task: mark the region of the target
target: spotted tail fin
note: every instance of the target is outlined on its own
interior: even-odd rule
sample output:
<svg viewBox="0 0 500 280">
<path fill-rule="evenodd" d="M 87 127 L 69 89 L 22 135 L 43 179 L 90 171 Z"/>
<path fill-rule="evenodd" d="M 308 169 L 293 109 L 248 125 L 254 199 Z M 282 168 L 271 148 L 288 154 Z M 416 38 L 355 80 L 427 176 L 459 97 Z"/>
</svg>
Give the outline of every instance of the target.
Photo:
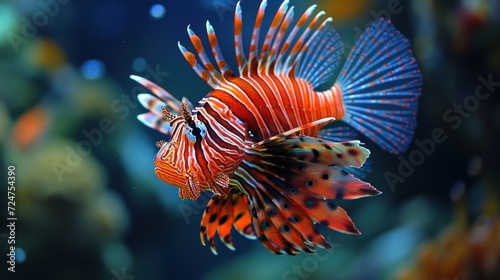
<svg viewBox="0 0 500 280">
<path fill-rule="evenodd" d="M 365 30 L 352 49 L 342 70 L 333 88 L 341 93 L 345 110 L 344 121 L 358 130 L 384 149 L 392 153 L 402 153 L 407 149 L 413 137 L 416 121 L 418 98 L 421 93 L 422 76 L 411 50 L 409 40 L 392 25 L 389 20 L 380 18 Z"/>
</svg>

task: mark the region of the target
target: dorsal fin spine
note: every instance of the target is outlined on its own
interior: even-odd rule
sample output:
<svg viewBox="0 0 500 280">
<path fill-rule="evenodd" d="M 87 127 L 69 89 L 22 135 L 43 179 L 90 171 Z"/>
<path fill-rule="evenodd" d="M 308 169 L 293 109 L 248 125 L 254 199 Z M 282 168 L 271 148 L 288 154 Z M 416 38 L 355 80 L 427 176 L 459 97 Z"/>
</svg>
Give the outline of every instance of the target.
<svg viewBox="0 0 500 280">
<path fill-rule="evenodd" d="M 259 64 L 259 72 L 267 72 L 267 66 L 268 64 L 270 51 L 272 46 L 272 42 L 275 37 L 276 33 L 280 27 L 282 21 L 288 9 L 288 0 L 285 0 L 281 5 L 272 22 L 266 35 L 265 40 L 262 46 L 260 55 Z"/>
<path fill-rule="evenodd" d="M 252 34 L 250 47 L 249 52 L 249 73 L 247 74 L 251 74 L 251 71 L 256 70 L 258 62 L 258 42 L 259 38 L 260 30 L 265 12 L 265 8 L 267 7 L 267 1 L 265 0 L 261 2 L 255 22 L 253 32 Z"/>
<path fill-rule="evenodd" d="M 234 40 L 236 59 L 239 72 L 241 75 L 244 71 L 245 67 L 247 64 L 247 60 L 244 51 L 243 47 L 242 32 L 243 31 L 242 24 L 242 15 L 240 3 L 238 0 L 235 11 L 234 30 Z"/>
<path fill-rule="evenodd" d="M 272 45 L 272 47 L 269 55 L 269 59 L 266 70 L 268 73 L 270 68 L 273 72 L 275 70 L 276 60 L 279 54 L 279 49 L 286 32 L 290 24 L 293 20 L 294 12 L 294 8 L 292 5 L 288 11 L 284 19 L 279 28 L 278 34 L 276 36 Z"/>
<path fill-rule="evenodd" d="M 212 84 L 219 85 L 224 79 L 222 75 L 215 68 L 208 57 L 204 49 L 200 38 L 191 30 L 189 24 L 187 27 L 187 31 L 191 41 L 193 45 L 197 52 L 198 56 L 203 64 L 204 64 L 206 70 L 208 70 L 209 75 L 208 79 L 211 80 Z"/>
<path fill-rule="evenodd" d="M 316 5 L 313 5 L 307 9 L 303 14 L 294 27 L 291 32 L 287 37 L 286 41 L 285 42 L 282 46 L 279 52 L 279 54 L 276 60 L 275 68 L 275 72 L 281 72 L 282 70 L 282 60 L 285 56 L 292 43 L 294 39 L 294 38 L 299 31 L 302 26 L 307 19 L 312 13 L 316 7 Z"/>
<path fill-rule="evenodd" d="M 301 50 L 302 46 L 307 47 L 307 44 L 303 44 L 306 42 L 306 39 L 311 31 L 317 23 L 320 17 L 324 15 L 325 13 L 324 11 L 320 11 L 311 21 L 304 32 L 302 33 L 300 37 L 295 44 L 285 62 L 283 69 L 285 71 L 288 73 L 298 61 L 299 61 L 297 56 L 300 54 L 299 50 Z M 314 36 L 318 33 L 314 32 L 310 39 L 314 38 Z M 322 24 L 317 28 L 319 29 L 323 27 L 323 24 Z M 326 22 L 329 19 L 326 19 L 323 23 Z"/>
<path fill-rule="evenodd" d="M 232 72 L 226 62 L 221 51 L 219 46 L 217 37 L 213 28 L 213 27 L 207 19 L 206 26 L 207 34 L 208 36 L 212 51 L 213 54 L 216 60 L 218 66 L 222 73 L 222 76 L 225 76 L 226 72 Z"/>
</svg>

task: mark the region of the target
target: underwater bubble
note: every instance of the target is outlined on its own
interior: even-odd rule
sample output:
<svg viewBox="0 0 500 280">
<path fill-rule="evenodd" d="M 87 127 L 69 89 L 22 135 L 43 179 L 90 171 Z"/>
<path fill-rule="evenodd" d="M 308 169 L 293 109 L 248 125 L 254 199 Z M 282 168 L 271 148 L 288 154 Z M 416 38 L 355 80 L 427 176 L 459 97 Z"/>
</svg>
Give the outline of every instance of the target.
<svg viewBox="0 0 500 280">
<path fill-rule="evenodd" d="M 154 4 L 150 9 L 150 14 L 153 18 L 158 19 L 162 18 L 165 14 L 166 10 L 164 6 L 160 4 Z"/>
<path fill-rule="evenodd" d="M 83 63 L 81 67 L 81 71 L 82 75 L 85 79 L 92 80 L 100 78 L 104 75 L 105 71 L 105 66 L 103 62 L 99 60 L 95 59 L 93 59 L 87 61 Z"/>
<path fill-rule="evenodd" d="M 473 157 L 468 163 L 467 168 L 467 174 L 472 177 L 474 177 L 478 175 L 482 168 L 483 164 L 482 160 L 480 157 L 476 156 L 477 157 Z"/>
<path fill-rule="evenodd" d="M 26 259 L 26 254 L 24 250 L 20 247 L 16 247 L 15 253 L 16 255 L 16 263 L 24 263 Z"/>
<path fill-rule="evenodd" d="M 134 71 L 138 72 L 142 72 L 146 69 L 147 65 L 147 61 L 142 57 L 138 57 L 136 58 L 135 58 L 132 64 L 132 67 Z"/>
<path fill-rule="evenodd" d="M 450 193 L 449 191 L 450 197 L 451 199 L 455 201 L 461 199 L 464 195 L 466 187 L 466 186 L 465 182 L 461 181 L 456 181 L 450 188 Z"/>
</svg>

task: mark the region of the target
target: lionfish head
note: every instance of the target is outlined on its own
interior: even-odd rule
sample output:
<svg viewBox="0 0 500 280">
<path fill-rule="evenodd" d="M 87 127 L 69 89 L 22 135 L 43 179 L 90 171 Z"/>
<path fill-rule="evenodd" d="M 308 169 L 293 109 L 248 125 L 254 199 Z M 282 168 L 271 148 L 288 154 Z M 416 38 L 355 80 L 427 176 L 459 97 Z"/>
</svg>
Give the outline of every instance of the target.
<svg viewBox="0 0 500 280">
<path fill-rule="evenodd" d="M 234 170 L 241 161 L 243 157 L 244 150 L 242 145 L 236 152 L 227 151 L 223 152 L 219 151 L 212 140 L 208 140 L 206 125 L 198 119 L 196 114 L 192 115 L 186 107 L 186 103 L 181 103 L 182 107 L 182 116 L 176 116 L 168 110 L 164 108 L 164 113 L 170 123 L 171 129 L 171 139 L 167 142 L 160 141 L 156 143 L 160 149 L 155 158 L 155 173 L 158 178 L 169 184 L 179 187 L 179 196 L 183 199 L 197 199 L 202 191 L 207 190 L 220 194 L 225 194 L 228 189 L 230 173 Z"/>
</svg>

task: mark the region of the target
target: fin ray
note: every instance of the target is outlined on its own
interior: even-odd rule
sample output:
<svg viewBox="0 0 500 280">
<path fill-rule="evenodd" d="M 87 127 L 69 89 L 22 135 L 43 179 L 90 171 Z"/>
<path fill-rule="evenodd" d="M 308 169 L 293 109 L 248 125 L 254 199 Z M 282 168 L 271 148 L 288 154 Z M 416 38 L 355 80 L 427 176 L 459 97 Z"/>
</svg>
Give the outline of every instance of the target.
<svg viewBox="0 0 500 280">
<path fill-rule="evenodd" d="M 191 42 L 197 53 L 197 54 L 205 68 L 208 72 L 209 82 L 210 85 L 219 85 L 224 79 L 221 73 L 216 70 L 214 66 L 210 61 L 203 46 L 200 38 L 191 30 L 188 24 L 187 31 L 190 38 Z"/>
<path fill-rule="evenodd" d="M 137 116 L 137 119 L 147 126 L 160 132 L 170 136 L 170 126 L 169 122 L 163 113 L 163 108 L 170 110 L 178 114 L 182 114 L 182 109 L 181 102 L 167 91 L 156 84 L 146 79 L 139 76 L 131 75 L 130 78 L 139 83 L 152 92 L 155 96 L 145 93 L 138 94 L 138 99 L 142 106 L 148 110 L 149 112 L 144 113 Z M 182 101 L 186 103 L 189 110 L 192 110 L 193 105 L 187 98 L 183 97 Z"/>
<path fill-rule="evenodd" d="M 309 81 L 314 88 L 319 86 L 330 80 L 339 65 L 343 51 L 342 42 L 338 33 L 329 23 L 329 21 L 325 20 L 322 25 L 311 37 L 308 43 L 304 47 L 304 49 L 297 59 L 299 60 L 298 70 L 296 76 L 305 80 Z"/>
<path fill-rule="evenodd" d="M 380 18 L 375 21 L 361 36 L 351 51 L 335 85 L 340 89 L 345 107 L 344 121 L 365 135 L 384 149 L 394 153 L 400 153 L 405 151 L 411 142 L 416 124 L 418 98 L 421 93 L 422 77 L 410 48 L 409 40 L 403 35 L 387 20 Z"/>
<path fill-rule="evenodd" d="M 243 43 L 242 34 L 243 30 L 242 13 L 240 3 L 240 1 L 238 1 L 235 9 L 234 32 L 234 40 L 236 59 L 237 64 L 240 75 L 243 74 L 245 68 L 247 64 L 247 60 L 243 49 Z"/>
<path fill-rule="evenodd" d="M 225 75 L 234 76 L 233 72 L 231 71 L 224 58 L 219 46 L 218 40 L 213 27 L 208 20 L 206 23 L 206 27 L 207 33 L 212 51 L 213 54 L 216 60 L 218 68 L 221 70 L 222 76 L 227 76 Z"/>
<path fill-rule="evenodd" d="M 149 90 L 153 93 L 162 101 L 173 111 L 178 112 L 176 113 L 181 114 L 181 108 L 180 103 L 182 103 L 167 91 L 161 87 L 154 83 L 142 77 L 134 75 L 131 75 L 130 78 L 137 82 Z M 148 109 L 147 106 L 146 109 Z"/>
<path fill-rule="evenodd" d="M 233 185 L 225 196 L 213 195 L 208 203 L 200 223 L 200 239 L 203 245 L 208 244 L 212 252 L 217 255 L 215 244 L 215 235 L 218 234 L 221 241 L 231 250 L 235 250 L 232 240 L 231 232 L 233 227 L 238 232 L 245 237 L 249 239 L 256 239 L 255 234 L 253 230 L 252 223 L 247 203 L 246 195 Z"/>
<path fill-rule="evenodd" d="M 155 114 L 151 112 L 146 112 L 148 113 L 144 113 L 137 116 L 137 119 L 143 123 L 145 125 L 151 128 L 169 136 L 170 136 L 171 131 L 171 127 L 169 122 L 168 121 L 165 117 L 160 117 Z"/>
<path fill-rule="evenodd" d="M 203 226 L 200 230 L 200 235 L 202 238 L 202 242 L 205 246 L 205 241 L 203 237 L 206 236 L 206 240 L 213 254 L 217 255 L 218 254 L 215 247 L 215 238 L 214 238 L 218 228 L 219 212 L 220 214 L 221 203 L 220 203 L 222 199 L 220 195 L 214 194 L 209 203 L 202 217 L 202 226 Z"/>
<path fill-rule="evenodd" d="M 271 55 L 270 55 L 272 48 L 272 42 L 275 37 L 276 33 L 280 29 L 281 23 L 286 14 L 288 10 L 288 6 L 289 0 L 283 1 L 276 14 L 273 20 L 265 37 L 265 40 L 262 46 L 260 55 L 259 64 L 259 72 L 268 73 L 268 63 L 270 60 Z"/>
</svg>

